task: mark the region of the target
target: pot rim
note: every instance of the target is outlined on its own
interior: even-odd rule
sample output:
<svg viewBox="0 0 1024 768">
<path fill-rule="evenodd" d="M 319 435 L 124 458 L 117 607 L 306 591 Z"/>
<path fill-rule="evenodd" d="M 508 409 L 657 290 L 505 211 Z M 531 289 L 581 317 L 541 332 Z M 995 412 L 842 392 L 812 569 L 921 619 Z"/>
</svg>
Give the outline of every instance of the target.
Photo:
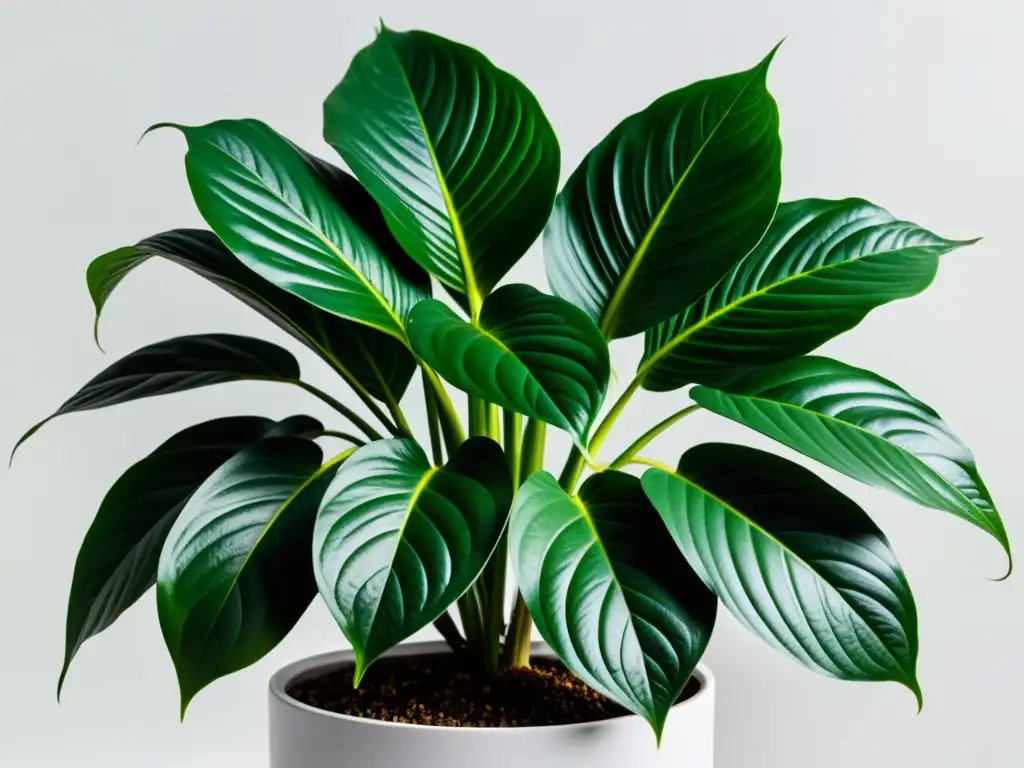
<svg viewBox="0 0 1024 768">
<path fill-rule="evenodd" d="M 368 727 L 418 729 L 430 732 L 467 733 L 491 732 L 505 734 L 539 732 L 567 732 L 599 726 L 606 727 L 628 723 L 639 717 L 633 714 L 600 720 L 558 725 L 499 727 L 427 725 L 412 723 L 398 723 L 337 713 L 308 705 L 290 696 L 286 689 L 296 680 L 313 677 L 323 672 L 354 663 L 354 652 L 349 649 L 313 655 L 287 665 L 273 675 L 269 683 L 271 699 L 286 707 L 315 716 Z M 703 704 L 705 699 L 714 698 L 715 678 L 708 667 L 700 662 L 691 675 L 699 682 L 699 690 L 687 699 L 674 705 L 670 710 L 670 715 Z M 380 658 L 399 658 L 432 655 L 451 652 L 449 646 L 441 640 L 400 644 Z M 533 643 L 532 652 L 538 655 L 556 658 L 555 654 L 543 643 Z"/>
</svg>

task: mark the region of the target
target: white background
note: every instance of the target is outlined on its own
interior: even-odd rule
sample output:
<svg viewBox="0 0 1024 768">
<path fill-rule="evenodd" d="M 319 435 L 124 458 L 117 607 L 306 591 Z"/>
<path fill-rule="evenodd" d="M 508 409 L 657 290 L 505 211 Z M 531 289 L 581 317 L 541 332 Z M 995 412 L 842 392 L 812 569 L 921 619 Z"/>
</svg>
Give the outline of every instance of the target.
<svg viewBox="0 0 1024 768">
<path fill-rule="evenodd" d="M 972 446 L 1014 538 L 1024 536 L 1020 456 L 1022 139 L 1023 13 L 1009 0 L 709 1 L 596 0 L 268 1 L 4 0 L 0 5 L 0 299 L 0 447 L 6 446 L 116 356 L 167 336 L 204 331 L 242 332 L 284 342 L 282 334 L 220 292 L 179 268 L 152 262 L 126 281 L 111 301 L 103 328 L 106 358 L 93 345 L 84 267 L 97 254 L 167 228 L 200 225 L 183 177 L 181 137 L 164 131 L 135 146 L 142 129 L 161 119 L 195 124 L 223 117 L 261 117 L 304 146 L 332 157 L 320 138 L 320 104 L 358 48 L 370 41 L 379 15 L 395 28 L 423 27 L 472 44 L 521 77 L 539 97 L 561 138 L 566 174 L 619 119 L 662 93 L 696 79 L 747 68 L 786 35 L 769 83 L 780 104 L 785 148 L 783 197 L 862 195 L 953 239 L 984 235 L 981 245 L 945 257 L 936 283 L 924 296 L 876 311 L 860 328 L 828 345 L 827 353 L 879 371 L 936 407 Z M 225 386 L 57 420 L 30 442 L 0 481 L 0 763 L 4 768 L 214 766 L 229 768 L 265 765 L 265 681 L 274 669 L 297 657 L 338 647 L 343 639 L 319 603 L 265 661 L 202 692 L 179 726 L 175 683 L 148 597 L 80 652 L 59 708 L 53 696 L 62 653 L 64 609 L 77 547 L 107 486 L 130 464 L 182 426 L 224 414 L 329 414 L 300 392 L 269 385 Z M 889 533 L 914 587 L 921 617 L 923 714 L 917 716 L 911 694 L 894 685 L 852 685 L 817 677 L 776 654 L 723 616 L 708 657 L 720 680 L 719 768 L 909 766 L 1010 768 L 1024 764 L 1019 702 L 1024 680 L 1024 576 L 992 584 L 1004 566 L 997 547 L 985 535 L 948 515 L 919 508 L 821 471 L 862 502 Z M 750 440 L 740 429 L 701 413 L 650 450 L 667 462 L 701 438 Z M 645 427 L 686 400 L 679 394 L 637 399 L 625 424 Z M 615 345 L 621 390 L 639 351 L 629 342 Z M 543 281 L 539 250 L 533 249 L 515 277 Z M 299 354 L 310 379 L 326 388 L 336 385 L 311 356 Z M 607 446 L 612 453 L 632 437 L 623 429 Z M 420 405 L 413 395 L 408 406 L 419 422 Z"/>
</svg>

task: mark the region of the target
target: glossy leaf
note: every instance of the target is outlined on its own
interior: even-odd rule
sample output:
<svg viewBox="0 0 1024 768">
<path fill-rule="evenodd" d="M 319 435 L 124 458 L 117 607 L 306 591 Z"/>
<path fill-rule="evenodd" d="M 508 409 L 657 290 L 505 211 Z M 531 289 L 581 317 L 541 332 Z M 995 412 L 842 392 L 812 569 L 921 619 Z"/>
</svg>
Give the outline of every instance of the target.
<svg viewBox="0 0 1024 768">
<path fill-rule="evenodd" d="M 297 437 L 271 437 L 252 444 L 223 464 L 196 490 L 172 526 L 159 558 L 157 598 L 161 627 L 179 679 L 182 714 L 195 694 L 210 682 L 258 661 L 288 634 L 315 596 L 316 588 L 308 553 L 317 506 L 336 464 L 321 465 L 322 453 L 314 442 Z"/>
<path fill-rule="evenodd" d="M 429 291 L 418 274 L 411 276 L 400 270 L 370 232 L 342 207 L 328 189 L 322 168 L 311 166 L 309 156 L 264 124 L 254 120 L 228 120 L 197 127 L 178 126 L 189 144 L 185 167 L 196 204 L 209 225 L 242 263 L 273 284 L 329 312 L 404 340 L 403 315 Z"/>
<path fill-rule="evenodd" d="M 921 698 L 916 672 L 918 646 L 916 606 L 903 572 L 885 536 L 857 505 L 809 471 L 789 461 L 755 449 L 725 444 L 702 444 L 684 453 L 675 474 L 653 468 L 643 474 L 642 485 L 687 559 L 738 620 L 770 644 L 815 671 L 845 680 L 900 682 Z"/>
<path fill-rule="evenodd" d="M 976 241 L 946 240 L 911 223 L 897 220 L 883 209 L 859 199 L 832 200 L 806 199 L 782 204 L 763 240 L 706 296 L 684 312 L 647 332 L 645 355 L 638 372 L 646 389 L 662 392 L 694 382 L 719 387 L 747 369 L 779 362 L 807 353 L 833 337 L 856 326 L 872 309 L 897 299 L 913 296 L 924 290 L 935 277 L 940 255 Z"/>
<path fill-rule="evenodd" d="M 169 529 L 194 491 L 222 464 L 248 445 L 269 434 L 281 435 L 314 433 L 323 427 L 310 417 L 297 417 L 279 422 L 257 417 L 229 417 L 198 424 L 180 432 L 122 474 L 105 496 L 80 548 L 75 567 L 67 613 L 65 656 L 58 686 L 58 697 L 71 662 L 85 641 L 106 629 L 156 583 L 158 558 Z"/>
<path fill-rule="evenodd" d="M 370 664 L 385 651 L 435 620 L 468 589 L 483 569 L 505 526 L 513 493 L 508 468 L 500 447 L 486 437 L 467 439 L 444 468 L 432 466 L 420 447 L 410 439 L 376 441 L 359 449 L 336 476 L 323 498 L 313 535 L 313 563 L 320 592 L 356 654 L 356 686 Z"/>
<path fill-rule="evenodd" d="M 297 361 L 289 352 L 271 343 L 252 338 L 227 334 L 207 334 L 174 338 L 144 347 L 124 357 L 92 379 L 51 415 L 28 430 L 15 445 L 14 451 L 50 420 L 65 414 L 101 408 L 149 397 L 174 393 L 210 385 L 241 380 L 296 381 L 300 374 Z"/>
<path fill-rule="evenodd" d="M 511 560 L 524 598 L 540 634 L 573 673 L 595 689 L 649 721 L 659 738 L 669 708 L 676 702 L 707 645 L 714 624 L 717 602 L 675 547 L 635 476 L 606 470 L 587 479 L 576 496 L 569 496 L 548 472 L 532 473 L 516 496 L 509 532 Z"/>
<path fill-rule="evenodd" d="M 581 310 L 561 299 L 540 292 L 528 285 L 514 284 L 503 286 L 486 298 L 477 325 L 466 322 L 436 299 L 419 303 L 408 316 L 408 335 L 414 351 L 451 384 L 477 397 L 568 431 L 579 444 L 584 444 L 603 401 L 611 371 L 607 344 L 597 327 Z"/>
<path fill-rule="evenodd" d="M 146 238 L 133 246 L 120 248 L 96 258 L 87 269 L 87 281 L 96 310 L 95 327 L 97 342 L 100 316 L 111 293 L 130 272 L 153 257 L 159 257 L 184 267 L 213 283 L 252 308 L 311 349 L 350 382 L 357 382 L 374 398 L 387 402 L 389 395 L 397 401 L 401 399 L 415 371 L 416 361 L 404 343 L 388 335 L 324 311 L 268 282 L 237 260 L 213 232 L 195 229 L 177 229 Z M 348 186 L 346 210 L 364 212 L 358 219 L 368 229 L 383 227 L 383 220 L 376 208 L 377 224 L 365 206 L 372 201 L 365 192 L 356 193 Z"/>
<path fill-rule="evenodd" d="M 585 310 L 609 339 L 633 335 L 671 317 L 710 289 L 758 241 L 773 217 L 781 184 L 781 148 L 778 109 L 766 86 L 766 76 L 774 51 L 752 70 L 695 83 L 660 97 L 646 109 L 625 119 L 587 156 L 560 193 L 544 236 L 547 276 L 554 292 Z"/>
<path fill-rule="evenodd" d="M 408 253 L 447 286 L 470 296 L 470 304 L 481 300 L 537 238 L 547 220 L 557 187 L 561 156 L 555 134 L 533 95 L 522 83 L 471 48 L 422 31 L 397 32 L 383 28 L 375 41 L 357 54 L 344 78 L 324 103 L 324 135 L 381 206 L 392 232 Z"/>
<path fill-rule="evenodd" d="M 924 506 L 951 512 L 993 535 L 1010 555 L 1007 534 L 992 499 L 979 474 L 972 454 L 935 411 L 891 382 L 871 372 L 823 357 L 805 357 L 752 373 L 738 379 L 724 391 L 698 387 L 690 393 L 694 400 L 710 410 L 754 429 L 853 478 L 898 493 Z"/>
</svg>

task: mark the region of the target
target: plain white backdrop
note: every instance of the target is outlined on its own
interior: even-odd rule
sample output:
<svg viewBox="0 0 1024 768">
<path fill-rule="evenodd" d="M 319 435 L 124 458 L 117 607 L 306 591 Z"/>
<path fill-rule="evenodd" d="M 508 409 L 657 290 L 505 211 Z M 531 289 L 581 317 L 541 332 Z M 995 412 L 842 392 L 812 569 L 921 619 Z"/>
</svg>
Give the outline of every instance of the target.
<svg viewBox="0 0 1024 768">
<path fill-rule="evenodd" d="M 620 118 L 689 81 L 749 67 L 785 35 L 769 79 L 781 109 L 785 148 L 783 197 L 862 195 L 949 238 L 986 237 L 980 245 L 945 257 L 937 281 L 924 296 L 877 310 L 859 329 L 829 344 L 825 352 L 890 377 L 939 410 L 971 445 L 1018 547 L 1024 539 L 1024 477 L 1021 470 L 1021 259 L 1023 10 L 1006 0 L 698 1 L 678 0 L 288 0 L 181 0 L 163 4 L 108 0 L 4 0 L 0 7 L 0 446 L 5 447 L 118 355 L 165 337 L 193 332 L 242 332 L 293 345 L 256 315 L 191 274 L 153 262 L 128 279 L 111 300 L 101 332 L 107 356 L 93 346 L 84 268 L 95 255 L 165 229 L 201 225 L 184 181 L 182 138 L 166 131 L 135 144 L 145 127 L 160 120 L 199 123 L 225 117 L 259 117 L 313 151 L 332 157 L 320 137 L 320 104 L 382 16 L 392 28 L 425 28 L 477 46 L 532 87 L 561 137 L 565 175 Z M 344 645 L 325 609 L 317 602 L 290 637 L 261 663 L 205 690 L 179 725 L 176 686 L 149 596 L 79 654 L 58 707 L 54 690 L 62 656 L 64 611 L 77 547 L 106 488 L 126 467 L 182 426 L 224 414 L 329 414 L 300 392 L 268 384 L 224 386 L 57 420 L 37 434 L 0 478 L 0 764 L 3 768 L 217 766 L 265 766 L 265 685 L 270 673 L 292 659 Z M 771 651 L 723 614 L 708 657 L 720 682 L 719 768 L 850 768 L 903 766 L 1011 768 L 1024 764 L 1018 695 L 1024 683 L 1024 576 L 993 584 L 1005 565 L 994 542 L 962 522 L 820 470 L 863 504 L 889 534 L 915 590 L 920 616 L 924 712 L 917 716 L 912 695 L 895 685 L 848 685 L 816 676 Z M 701 413 L 655 444 L 650 454 L 672 463 L 686 446 L 708 438 L 764 443 L 710 415 Z M 636 399 L 624 424 L 645 427 L 686 400 L 678 393 Z M 639 346 L 633 341 L 614 345 L 621 389 L 636 362 Z M 512 274 L 516 279 L 544 282 L 539 247 Z M 341 389 L 310 355 L 298 353 L 309 378 L 323 387 Z M 625 428 L 608 443 L 612 454 L 637 434 Z M 413 391 L 407 406 L 420 424 L 421 402 Z"/>
</svg>

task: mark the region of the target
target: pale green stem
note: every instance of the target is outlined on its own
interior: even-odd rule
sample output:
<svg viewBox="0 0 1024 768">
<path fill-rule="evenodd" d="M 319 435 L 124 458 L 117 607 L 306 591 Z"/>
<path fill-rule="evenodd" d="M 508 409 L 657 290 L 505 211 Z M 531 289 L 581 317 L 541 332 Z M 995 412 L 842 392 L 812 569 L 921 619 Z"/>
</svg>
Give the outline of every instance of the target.
<svg viewBox="0 0 1024 768">
<path fill-rule="evenodd" d="M 433 465 L 440 466 L 444 463 L 444 459 L 437 403 L 435 395 L 431 388 L 427 377 L 424 372 L 422 379 L 427 416 L 429 435 Z"/>
<path fill-rule="evenodd" d="M 618 469 L 628 464 L 634 456 L 654 439 L 687 416 L 701 408 L 695 404 L 682 409 L 671 415 L 650 429 L 635 441 L 609 465 L 609 469 Z"/>
<path fill-rule="evenodd" d="M 357 447 L 365 445 L 365 440 L 351 434 L 333 430 L 324 430 L 320 432 L 319 436 L 324 437 L 331 437 L 348 441 Z"/>
<path fill-rule="evenodd" d="M 381 439 L 381 435 L 353 410 L 322 390 L 304 381 L 288 379 L 288 383 L 293 383 L 322 400 L 347 418 L 372 441 Z"/>
<path fill-rule="evenodd" d="M 637 456 L 630 459 L 626 464 L 639 465 L 643 465 L 655 468 L 670 474 L 675 474 L 676 471 L 671 467 L 659 461 L 645 457 L 641 457 Z"/>
<path fill-rule="evenodd" d="M 421 368 L 425 378 L 435 395 L 441 429 L 449 457 L 452 456 L 465 439 L 465 434 L 459 417 L 444 386 L 433 370 L 421 362 Z"/>
</svg>

